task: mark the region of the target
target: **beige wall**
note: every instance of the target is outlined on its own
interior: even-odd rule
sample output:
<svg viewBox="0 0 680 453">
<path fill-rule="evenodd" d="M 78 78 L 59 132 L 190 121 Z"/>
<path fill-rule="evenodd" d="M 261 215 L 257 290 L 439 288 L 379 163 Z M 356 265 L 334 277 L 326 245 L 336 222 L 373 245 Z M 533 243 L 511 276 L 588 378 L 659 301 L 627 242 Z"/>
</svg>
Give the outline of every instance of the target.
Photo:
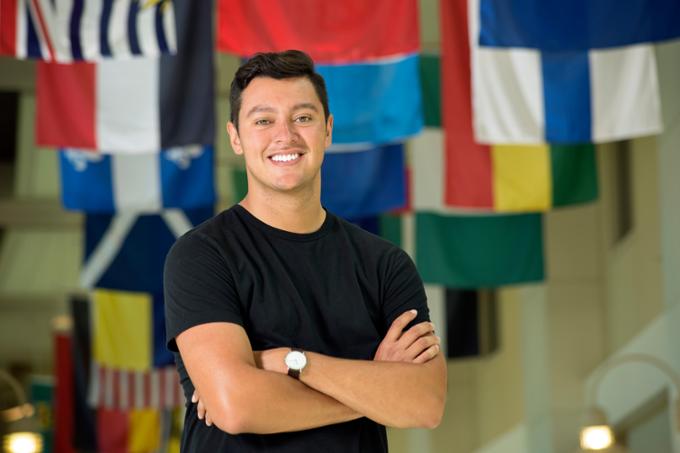
<svg viewBox="0 0 680 453">
<path fill-rule="evenodd" d="M 618 148 L 615 143 L 601 146 L 598 153 L 602 190 L 601 203 L 602 221 L 601 226 L 603 271 L 606 318 L 606 349 L 609 354 L 621 347 L 635 335 L 645 325 L 657 317 L 663 309 L 661 278 L 660 221 L 657 152 L 655 138 L 649 137 L 630 141 L 633 226 L 628 235 L 617 242 L 614 237 L 615 210 L 613 181 Z"/>
<path fill-rule="evenodd" d="M 450 361 L 448 368 L 448 386 L 449 396 L 443 423 L 432 433 L 431 452 L 470 452 L 491 441 L 522 422 L 524 416 L 523 403 L 524 395 L 521 351 L 521 304 L 520 291 L 516 289 L 508 289 L 499 292 L 499 350 L 492 355 L 482 358 Z"/>
</svg>

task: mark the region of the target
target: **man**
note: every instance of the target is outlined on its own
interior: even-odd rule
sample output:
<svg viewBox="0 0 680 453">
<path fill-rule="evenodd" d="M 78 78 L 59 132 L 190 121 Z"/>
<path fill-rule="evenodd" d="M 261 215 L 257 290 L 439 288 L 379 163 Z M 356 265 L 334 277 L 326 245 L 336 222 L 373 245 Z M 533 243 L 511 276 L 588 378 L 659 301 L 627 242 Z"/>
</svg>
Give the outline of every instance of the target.
<svg viewBox="0 0 680 453">
<path fill-rule="evenodd" d="M 435 427 L 441 419 L 446 395 L 446 370 L 428 313 L 423 285 L 411 260 L 401 249 L 325 211 L 320 202 L 320 170 L 325 149 L 331 144 L 333 119 L 329 112 L 325 85 L 307 54 L 297 51 L 256 55 L 238 70 L 231 87 L 231 120 L 227 126 L 233 151 L 245 158 L 249 192 L 241 202 L 181 237 L 168 255 L 165 272 L 166 319 L 169 348 L 174 351 L 185 395 L 200 402 L 188 405 L 182 442 L 182 452 L 387 452 L 385 425 L 399 427 Z"/>
</svg>

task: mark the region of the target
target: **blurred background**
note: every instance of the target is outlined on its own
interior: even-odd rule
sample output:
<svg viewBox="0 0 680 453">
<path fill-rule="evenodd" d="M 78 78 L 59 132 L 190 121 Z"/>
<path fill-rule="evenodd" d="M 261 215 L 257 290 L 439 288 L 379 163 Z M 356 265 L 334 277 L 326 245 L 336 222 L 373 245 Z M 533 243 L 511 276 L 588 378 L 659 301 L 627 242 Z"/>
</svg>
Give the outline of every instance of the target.
<svg viewBox="0 0 680 453">
<path fill-rule="evenodd" d="M 328 209 L 400 245 L 413 257 L 426 285 L 430 309 L 448 357 L 448 399 L 442 424 L 435 430 L 388 430 L 392 453 L 568 453 L 580 451 L 680 452 L 678 397 L 680 390 L 680 182 L 680 167 L 680 3 L 676 0 L 577 0 L 346 0 L 338 3 L 309 0 L 186 0 L 52 1 L 0 0 L 0 430 L 6 452 L 177 452 L 183 404 L 171 355 L 164 348 L 162 269 L 165 254 L 177 236 L 244 197 L 245 173 L 242 160 L 232 153 L 226 135 L 229 84 L 240 61 L 256 52 L 298 48 L 311 54 L 327 83 L 335 121 L 334 142 L 322 166 L 322 202 Z"/>
</svg>

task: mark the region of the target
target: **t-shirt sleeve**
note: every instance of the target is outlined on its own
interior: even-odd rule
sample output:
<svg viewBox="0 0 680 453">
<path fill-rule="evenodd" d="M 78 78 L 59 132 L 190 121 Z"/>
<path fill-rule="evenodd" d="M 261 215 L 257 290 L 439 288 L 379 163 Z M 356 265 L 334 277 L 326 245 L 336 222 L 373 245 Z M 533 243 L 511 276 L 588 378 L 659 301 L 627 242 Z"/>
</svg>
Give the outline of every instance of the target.
<svg viewBox="0 0 680 453">
<path fill-rule="evenodd" d="M 168 349 L 177 352 L 175 341 L 176 336 L 193 326 L 211 322 L 232 322 L 243 326 L 243 318 L 233 279 L 223 256 L 219 251 L 217 245 L 209 237 L 193 232 L 178 239 L 169 252 L 165 262 L 164 275 L 164 286 L 166 337 Z"/>
<path fill-rule="evenodd" d="M 383 315 L 386 331 L 395 319 L 407 310 L 416 309 L 418 313 L 415 319 L 408 327 L 424 321 L 429 321 L 429 310 L 427 304 L 427 299 L 422 281 L 412 260 L 403 250 L 396 248 L 391 251 L 389 258 L 385 276 L 383 307 Z"/>
</svg>

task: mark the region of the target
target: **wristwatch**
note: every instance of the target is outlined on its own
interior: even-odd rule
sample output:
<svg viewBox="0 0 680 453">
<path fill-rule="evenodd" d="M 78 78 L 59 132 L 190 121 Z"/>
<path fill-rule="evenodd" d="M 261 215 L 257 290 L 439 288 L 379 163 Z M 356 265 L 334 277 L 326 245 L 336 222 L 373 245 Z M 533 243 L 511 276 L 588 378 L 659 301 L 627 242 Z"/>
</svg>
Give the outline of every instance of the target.
<svg viewBox="0 0 680 453">
<path fill-rule="evenodd" d="M 291 348 L 291 351 L 287 353 L 284 360 L 286 365 L 288 369 L 288 375 L 296 379 L 300 379 L 300 374 L 307 365 L 307 359 L 305 354 L 303 350 L 296 348 Z"/>
</svg>

